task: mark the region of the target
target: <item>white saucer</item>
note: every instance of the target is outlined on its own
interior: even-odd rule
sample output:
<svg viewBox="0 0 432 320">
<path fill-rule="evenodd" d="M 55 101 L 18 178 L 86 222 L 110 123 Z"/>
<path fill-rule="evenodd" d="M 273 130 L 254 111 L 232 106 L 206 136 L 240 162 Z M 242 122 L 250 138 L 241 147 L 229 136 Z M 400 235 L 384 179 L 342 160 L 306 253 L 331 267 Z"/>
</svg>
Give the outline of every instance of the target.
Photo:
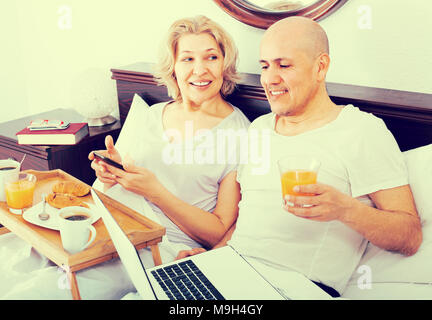
<svg viewBox="0 0 432 320">
<path fill-rule="evenodd" d="M 50 214 L 50 218 L 44 221 L 39 218 L 38 215 L 42 210 L 42 202 L 39 203 L 27 210 L 22 214 L 23 219 L 32 224 L 42 227 L 54 230 L 59 230 L 58 219 L 58 212 L 60 210 L 51 206 L 47 203 L 45 209 L 48 214 Z M 93 224 L 100 219 L 100 214 L 94 204 L 86 203 L 89 207 L 92 213 L 92 219 L 91 224 Z"/>
</svg>

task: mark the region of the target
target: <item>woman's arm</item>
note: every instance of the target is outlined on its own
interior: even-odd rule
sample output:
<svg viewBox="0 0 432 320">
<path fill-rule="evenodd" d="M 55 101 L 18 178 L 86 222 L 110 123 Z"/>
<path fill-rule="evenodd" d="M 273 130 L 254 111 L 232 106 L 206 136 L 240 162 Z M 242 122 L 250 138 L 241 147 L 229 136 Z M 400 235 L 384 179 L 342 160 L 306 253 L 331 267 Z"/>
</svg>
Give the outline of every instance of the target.
<svg viewBox="0 0 432 320">
<path fill-rule="evenodd" d="M 231 239 L 232 235 L 234 232 L 236 227 L 236 223 L 235 222 L 225 234 L 218 244 L 217 244 L 211 249 L 214 249 L 226 246 L 228 241 Z"/>
<path fill-rule="evenodd" d="M 193 239 L 207 247 L 212 247 L 216 245 L 230 228 L 236 220 L 238 215 L 238 204 L 240 200 L 240 187 L 236 180 L 236 172 L 231 172 L 221 181 L 218 192 L 217 203 L 213 213 L 208 212 L 191 205 L 181 200 L 165 189 L 165 190 L 149 200 L 156 204 L 180 229 Z"/>
<path fill-rule="evenodd" d="M 236 180 L 236 172 L 231 172 L 224 177 L 219 186 L 217 201 L 215 210 L 211 213 L 184 202 L 169 191 L 160 183 L 155 175 L 150 171 L 144 168 L 135 166 L 127 163 L 122 163 L 127 171 L 120 170 L 111 166 L 107 165 L 108 170 L 116 177 L 114 179 L 126 189 L 130 191 L 141 195 L 159 207 L 183 232 L 196 241 L 207 247 L 212 247 L 218 243 L 236 220 L 238 213 L 238 203 L 240 199 L 240 187 Z"/>
<path fill-rule="evenodd" d="M 202 253 L 208 251 L 203 248 L 194 248 L 190 250 L 183 250 L 179 251 L 177 257 L 174 259 L 177 260 L 182 259 L 191 256 Z M 231 239 L 232 235 L 235 230 L 236 226 L 235 222 L 225 234 L 218 244 L 217 244 L 212 248 L 210 249 L 215 249 L 226 246 L 227 242 Z"/>
</svg>

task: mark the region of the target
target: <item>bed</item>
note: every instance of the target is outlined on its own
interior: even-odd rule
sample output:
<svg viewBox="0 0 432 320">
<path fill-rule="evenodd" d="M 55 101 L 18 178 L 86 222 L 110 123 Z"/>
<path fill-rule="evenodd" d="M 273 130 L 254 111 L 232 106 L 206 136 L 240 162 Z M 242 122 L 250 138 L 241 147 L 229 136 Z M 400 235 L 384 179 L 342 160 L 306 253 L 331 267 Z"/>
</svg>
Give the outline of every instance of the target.
<svg viewBox="0 0 432 320">
<path fill-rule="evenodd" d="M 350 299 L 432 299 L 432 94 L 427 94 L 333 83 L 328 83 L 327 88 L 331 99 L 338 105 L 352 104 L 364 111 L 372 113 L 383 119 L 404 153 L 409 173 L 409 179 L 418 211 L 422 221 L 423 241 L 418 253 L 410 257 L 382 250 L 370 244 L 352 276 L 342 297 Z M 125 67 L 112 69 L 112 78 L 116 80 L 121 122 L 123 123 L 133 102 L 138 103 L 135 98 L 140 97 L 149 105 L 169 100 L 165 86 L 158 86 L 152 75 L 153 65 L 148 63 L 137 63 Z M 270 111 L 269 106 L 257 74 L 242 74 L 242 79 L 235 91 L 226 99 L 242 110 L 251 121 L 257 117 Z"/>
</svg>

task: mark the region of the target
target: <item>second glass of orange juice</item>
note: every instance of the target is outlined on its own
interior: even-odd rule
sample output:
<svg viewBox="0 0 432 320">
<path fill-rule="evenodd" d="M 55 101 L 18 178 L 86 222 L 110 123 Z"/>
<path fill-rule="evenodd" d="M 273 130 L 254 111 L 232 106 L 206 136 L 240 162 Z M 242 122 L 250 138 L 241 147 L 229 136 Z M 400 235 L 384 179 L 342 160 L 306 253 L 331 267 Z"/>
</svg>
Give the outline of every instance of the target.
<svg viewBox="0 0 432 320">
<path fill-rule="evenodd" d="M 315 184 L 317 180 L 318 171 L 320 166 L 320 162 L 316 159 L 312 157 L 306 156 L 290 156 L 280 159 L 278 163 L 281 178 L 282 194 L 284 199 L 286 195 L 314 195 L 312 194 L 302 193 L 298 193 L 293 190 L 294 186 L 300 185 Z"/>
<path fill-rule="evenodd" d="M 5 186 L 6 201 L 10 211 L 16 214 L 21 214 L 25 208 L 32 206 L 33 202 L 33 197 L 36 184 L 36 178 L 34 175 L 26 173 L 20 173 L 18 179 L 19 180 L 7 182 L 6 181 Z"/>
</svg>

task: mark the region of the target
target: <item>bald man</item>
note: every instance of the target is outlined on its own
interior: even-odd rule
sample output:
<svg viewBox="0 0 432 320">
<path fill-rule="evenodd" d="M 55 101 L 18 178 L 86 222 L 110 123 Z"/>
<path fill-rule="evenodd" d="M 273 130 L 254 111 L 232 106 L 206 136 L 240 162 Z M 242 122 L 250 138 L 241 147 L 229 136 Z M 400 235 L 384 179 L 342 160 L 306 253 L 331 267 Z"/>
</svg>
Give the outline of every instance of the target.
<svg viewBox="0 0 432 320">
<path fill-rule="evenodd" d="M 336 297 L 343 292 L 369 241 L 378 247 L 408 255 L 415 254 L 422 241 L 421 226 L 410 189 L 404 160 L 396 142 L 382 120 L 351 105 L 339 106 L 331 101 L 326 90 L 325 81 L 330 62 L 327 36 L 318 23 L 306 18 L 292 17 L 276 22 L 264 34 L 260 47 L 261 83 L 266 93 L 272 112 L 253 121 L 249 130 L 253 134 L 250 143 L 258 143 L 267 137 L 271 141 L 268 155 L 271 169 L 263 174 L 258 174 L 255 168 L 261 165 L 252 159 L 238 171 L 238 180 L 241 186 L 242 195 L 236 227 L 229 232 L 219 246 L 227 242 L 250 261 L 258 261 L 277 270 L 294 270 L 304 275 L 330 294 Z M 282 205 L 281 188 L 277 162 L 282 157 L 301 155 L 317 159 L 321 164 L 316 184 L 298 186 L 299 196 L 287 196 Z M 268 272 L 264 275 L 277 287 L 290 286 Z"/>
</svg>

